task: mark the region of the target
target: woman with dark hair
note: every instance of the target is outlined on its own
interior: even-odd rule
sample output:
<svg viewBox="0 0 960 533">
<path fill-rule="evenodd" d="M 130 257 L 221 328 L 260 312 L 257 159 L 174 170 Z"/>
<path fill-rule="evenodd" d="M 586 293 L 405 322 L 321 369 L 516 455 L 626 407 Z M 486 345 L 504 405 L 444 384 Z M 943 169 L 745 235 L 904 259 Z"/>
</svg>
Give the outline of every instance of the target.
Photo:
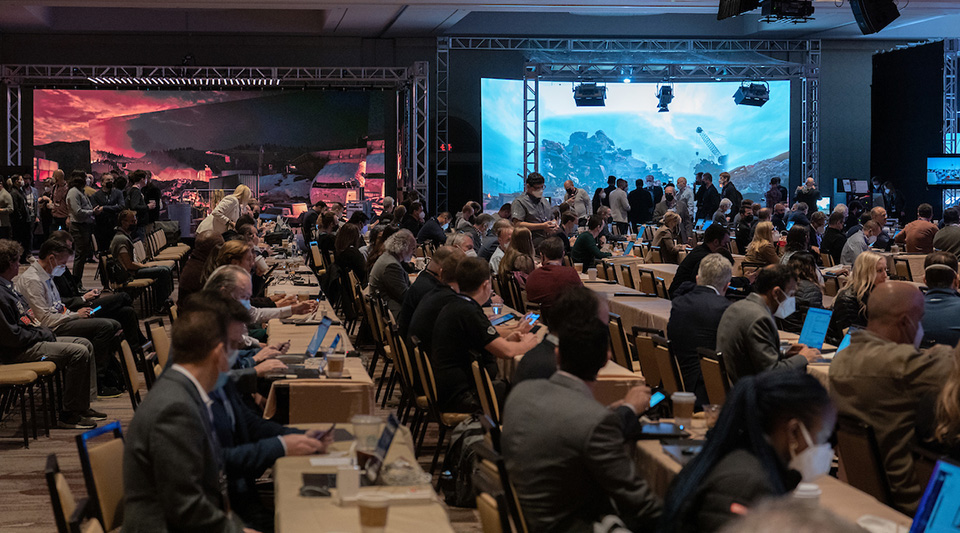
<svg viewBox="0 0 960 533">
<path fill-rule="evenodd" d="M 349 222 L 340 228 L 337 234 L 335 244 L 335 263 L 341 272 L 342 280 L 347 280 L 347 272 L 353 272 L 362 287 L 366 286 L 367 280 L 366 261 L 363 255 L 359 250 L 361 243 L 360 232 L 357 226 Z"/>
<path fill-rule="evenodd" d="M 603 204 L 606 194 L 603 188 L 597 188 L 592 198 L 592 212 L 596 213 Z"/>
<path fill-rule="evenodd" d="M 536 268 L 535 259 L 536 250 L 533 243 L 532 234 L 530 230 L 526 228 L 520 228 L 515 230 L 511 239 L 509 247 L 506 251 L 498 267 L 498 272 L 501 278 L 515 272 L 518 273 L 518 281 L 525 285 L 526 277 Z"/>
<path fill-rule="evenodd" d="M 787 233 L 786 244 L 784 253 L 780 260 L 780 264 L 786 265 L 789 264 L 790 257 L 795 253 L 801 251 L 809 251 L 809 227 L 801 224 L 794 224 Z"/>
<path fill-rule="evenodd" d="M 809 482 L 829 472 L 833 457 L 830 441 L 838 415 L 825 388 L 809 374 L 792 370 L 767 372 L 739 379 L 724 405 L 716 425 L 709 433 L 704 449 L 684 467 L 672 484 L 660 522 L 663 532 L 713 532 L 763 499 L 786 495 L 802 481 Z"/>
<path fill-rule="evenodd" d="M 394 225 L 388 225 L 380 228 L 375 240 L 368 251 L 366 259 L 366 267 L 368 274 L 376 262 L 383 253 L 385 241 L 392 235 L 401 229 Z"/>
<path fill-rule="evenodd" d="M 796 311 L 781 321 L 781 330 L 800 334 L 809 308 L 823 308 L 823 288 L 818 276 L 818 269 L 813 254 L 808 252 L 799 252 L 792 255 L 788 265 L 797 277 L 797 286 L 795 295 Z"/>
<path fill-rule="evenodd" d="M 216 256 L 224 242 L 222 235 L 212 231 L 208 231 L 197 234 L 194 247 L 180 274 L 178 300 L 181 301 L 194 292 L 198 292 L 202 289 L 204 281 L 209 274 L 206 270 L 208 258 L 212 256 Z"/>
</svg>

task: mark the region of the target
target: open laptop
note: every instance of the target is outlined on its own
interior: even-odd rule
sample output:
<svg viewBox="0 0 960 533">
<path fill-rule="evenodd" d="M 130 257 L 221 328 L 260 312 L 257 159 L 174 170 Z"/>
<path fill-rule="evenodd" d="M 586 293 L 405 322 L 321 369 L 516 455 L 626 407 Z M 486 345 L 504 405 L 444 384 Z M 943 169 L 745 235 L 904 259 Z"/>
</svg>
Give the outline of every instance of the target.
<svg viewBox="0 0 960 533">
<path fill-rule="evenodd" d="M 365 473 L 365 477 L 360 479 L 362 486 L 374 485 L 378 483 L 381 477 L 381 470 L 385 460 L 386 455 L 391 445 L 399 426 L 399 422 L 395 415 L 390 414 L 372 457 L 366 463 L 364 467 Z"/>
<path fill-rule="evenodd" d="M 925 491 L 911 527 L 910 533 L 955 533 L 960 530 L 960 464 L 948 459 L 939 459 L 926 487 Z"/>
<path fill-rule="evenodd" d="M 704 220 L 703 227 L 702 225 L 702 230 L 705 231 L 711 224 L 712 226 L 713 220 Z"/>
<path fill-rule="evenodd" d="M 624 250 L 623 257 L 629 256 L 631 253 L 633 249 L 635 244 L 634 241 L 629 241 L 626 246 Z"/>
<path fill-rule="evenodd" d="M 319 351 L 322 343 L 332 323 L 331 319 L 325 316 L 320 322 L 314 335 L 308 345 L 305 355 L 309 357 L 315 357 Z"/>
<path fill-rule="evenodd" d="M 811 348 L 822 349 L 832 315 L 832 311 L 824 309 L 810 307 L 807 312 L 798 342 Z"/>
</svg>

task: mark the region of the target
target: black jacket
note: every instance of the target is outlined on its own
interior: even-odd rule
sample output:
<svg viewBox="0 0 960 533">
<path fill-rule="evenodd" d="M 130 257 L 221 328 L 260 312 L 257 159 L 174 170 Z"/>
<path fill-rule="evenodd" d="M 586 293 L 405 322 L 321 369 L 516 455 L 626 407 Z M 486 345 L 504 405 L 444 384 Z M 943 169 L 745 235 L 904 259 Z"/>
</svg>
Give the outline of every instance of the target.
<svg viewBox="0 0 960 533">
<path fill-rule="evenodd" d="M 700 263 L 706 256 L 712 253 L 706 245 L 702 244 L 692 249 L 678 267 L 674 279 L 669 288 L 671 298 L 675 297 L 677 289 L 685 282 L 690 282 L 695 283 Z M 733 265 L 734 261 L 732 255 L 726 248 L 721 248 L 718 252 L 729 260 Z"/>
<path fill-rule="evenodd" d="M 38 342 L 51 342 L 56 340 L 54 333 L 46 327 L 29 325 L 24 322 L 24 318 L 29 322 L 29 305 L 19 293 L 15 293 L 11 282 L 0 277 L 0 312 L 2 319 L 0 326 L 0 363 L 7 356 L 19 355 Z"/>
<path fill-rule="evenodd" d="M 863 305 L 857 300 L 856 296 L 851 290 L 843 289 L 836 296 L 834 301 L 833 312 L 828 332 L 827 342 L 836 345 L 843 339 L 843 329 L 853 326 L 865 328 L 867 324 L 867 316 L 866 309 L 869 296 L 869 292 L 865 295 Z"/>
<path fill-rule="evenodd" d="M 713 288 L 705 286 L 698 286 L 691 291 L 672 299 L 670 318 L 667 327 L 667 335 L 670 339 L 678 362 L 686 389 L 696 392 L 698 404 L 708 404 L 706 388 L 701 376 L 698 348 L 707 348 L 712 350 L 716 348 L 717 330 L 723 313 L 732 303 L 723 296 L 717 295 Z"/>
<path fill-rule="evenodd" d="M 712 219 L 713 214 L 718 210 L 721 198 L 719 193 L 712 183 L 709 187 L 701 186 L 696 195 L 697 207 L 697 214 L 696 218 L 699 220 L 706 219 Z"/>
<path fill-rule="evenodd" d="M 842 251 L 847 239 L 846 235 L 842 231 L 833 228 L 827 227 L 821 240 L 820 251 L 833 257 L 835 264 L 840 264 L 840 260 Z"/>
<path fill-rule="evenodd" d="M 445 244 L 446 240 L 446 235 L 444 231 L 435 216 L 434 217 L 426 221 L 422 227 L 416 235 L 419 244 L 423 244 L 428 241 L 433 243 L 436 246 L 441 246 Z"/>
<path fill-rule="evenodd" d="M 652 196 L 648 190 L 644 188 L 636 188 L 627 195 L 627 199 L 630 206 L 628 217 L 629 222 L 635 224 L 651 222 L 654 205 Z"/>
</svg>

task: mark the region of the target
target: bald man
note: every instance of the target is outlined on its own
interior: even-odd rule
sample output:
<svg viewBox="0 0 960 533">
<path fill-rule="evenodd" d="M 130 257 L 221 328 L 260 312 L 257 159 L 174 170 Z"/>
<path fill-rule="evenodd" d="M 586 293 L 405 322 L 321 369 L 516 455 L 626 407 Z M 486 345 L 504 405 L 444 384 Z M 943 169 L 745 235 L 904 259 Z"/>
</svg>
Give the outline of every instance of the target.
<svg viewBox="0 0 960 533">
<path fill-rule="evenodd" d="M 593 214 L 591 201 L 589 193 L 584 189 L 576 187 L 575 183 L 571 180 L 566 180 L 563 185 L 566 192 L 565 200 L 574 210 L 578 220 L 583 220 L 584 225 L 588 216 Z"/>
<path fill-rule="evenodd" d="M 829 377 L 831 394 L 840 414 L 857 419 L 873 427 L 876 435 L 895 506 L 909 515 L 915 514 L 925 481 L 918 479 L 908 445 L 914 440 L 915 412 L 920 400 L 924 395 L 938 391 L 953 368 L 952 348 L 939 344 L 927 350 L 918 350 L 923 334 L 924 296 L 917 287 L 907 282 L 889 281 L 878 286 L 871 294 L 867 309 L 869 318 L 867 328 L 853 333 L 849 347 L 837 354 L 830 366 Z"/>
</svg>

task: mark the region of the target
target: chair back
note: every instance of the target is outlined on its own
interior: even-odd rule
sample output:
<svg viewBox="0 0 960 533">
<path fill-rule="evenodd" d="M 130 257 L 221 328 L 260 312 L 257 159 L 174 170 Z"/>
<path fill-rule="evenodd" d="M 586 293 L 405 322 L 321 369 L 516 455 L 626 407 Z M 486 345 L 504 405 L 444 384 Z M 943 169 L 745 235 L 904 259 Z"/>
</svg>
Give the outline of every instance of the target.
<svg viewBox="0 0 960 533">
<path fill-rule="evenodd" d="M 700 356 L 700 364 L 701 374 L 705 387 L 708 399 L 711 404 L 724 404 L 730 387 L 723 360 L 721 354 L 709 349 L 699 348 L 698 352 Z M 692 388 L 696 384 L 690 384 Z"/>
<path fill-rule="evenodd" d="M 827 296 L 835 297 L 840 289 L 840 281 L 838 277 L 828 273 L 823 274 L 824 282 L 824 294 Z"/>
<path fill-rule="evenodd" d="M 475 383 L 483 412 L 487 416 L 496 424 L 500 425 L 500 407 L 494 390 L 493 383 L 486 369 L 480 365 L 478 361 L 474 360 L 471 365 Z"/>
<path fill-rule="evenodd" d="M 411 355 L 411 351 L 406 340 L 401 337 L 399 331 L 398 326 L 394 324 L 392 327 L 392 332 L 397 350 L 395 356 L 395 362 L 401 373 L 401 379 L 405 379 L 406 383 L 414 397 L 423 395 L 423 387 L 419 379 L 419 376 L 415 368 L 415 363 Z"/>
<path fill-rule="evenodd" d="M 620 315 L 610 312 L 608 322 L 611 348 L 614 362 L 627 370 L 634 371 L 633 361 L 627 344 Z"/>
<path fill-rule="evenodd" d="M 944 458 L 944 455 L 935 453 L 912 442 L 909 446 L 914 462 L 914 470 L 920 486 L 926 486 L 932 476 L 938 460 Z"/>
<path fill-rule="evenodd" d="M 431 363 L 429 359 L 421 348 L 419 338 L 414 336 L 410 338 L 413 344 L 414 356 L 417 364 L 417 368 L 419 376 L 429 403 L 433 406 L 436 406 L 438 396 L 436 383 Z"/>
<path fill-rule="evenodd" d="M 886 505 L 891 505 L 892 500 L 889 483 L 883 465 L 883 461 L 873 428 L 857 419 L 846 415 L 839 415 L 838 419 L 837 434 L 838 439 L 837 450 L 842 468 L 850 485 L 872 496 Z"/>
<path fill-rule="evenodd" d="M 174 304 L 170 306 L 169 311 L 169 316 L 171 324 L 172 325 L 178 318 L 178 304 Z"/>
<path fill-rule="evenodd" d="M 657 361 L 655 345 L 652 338 L 654 335 L 663 337 L 663 331 L 659 330 L 635 326 L 632 330 L 635 349 L 640 366 L 640 371 L 643 376 L 647 386 L 652 388 L 660 385 L 662 380 L 661 375 Z"/>
<path fill-rule="evenodd" d="M 656 289 L 656 293 L 657 297 L 664 299 L 672 299 L 665 284 L 665 280 L 657 276 L 655 285 Z"/>
<path fill-rule="evenodd" d="M 88 494 L 94 513 L 107 530 L 119 528 L 123 522 L 123 497 L 124 493 L 123 472 L 123 461 L 118 459 L 123 457 L 123 440 L 120 423 L 117 421 L 75 436 Z M 103 443 L 95 445 L 90 444 L 92 440 L 107 433 L 112 433 L 114 438 Z"/>
<path fill-rule="evenodd" d="M 594 267 L 597 271 L 597 278 L 603 280 L 610 280 L 610 276 L 608 274 L 605 262 L 601 261 L 597 261 L 594 265 Z"/>
<path fill-rule="evenodd" d="M 653 335 L 652 340 L 654 345 L 657 364 L 665 393 L 669 395 L 675 392 L 680 392 L 685 391 L 684 385 L 676 359 L 672 354 L 668 340 L 658 335 Z"/>
<path fill-rule="evenodd" d="M 827 268 L 835 266 L 835 262 L 833 257 L 830 253 L 822 252 L 820 254 L 822 265 Z"/>
<path fill-rule="evenodd" d="M 138 240 L 133 243 L 133 257 L 134 261 L 139 262 L 144 262 L 149 258 L 146 254 L 145 248 L 142 240 Z"/>
<path fill-rule="evenodd" d="M 643 269 L 638 269 L 638 274 L 640 279 L 638 289 L 642 292 L 650 294 L 657 294 L 656 281 L 656 277 L 654 271 Z"/>
<path fill-rule="evenodd" d="M 735 239 L 731 239 L 730 242 L 730 247 L 732 254 L 736 255 L 740 255 L 740 253 L 739 246 Z"/>
<path fill-rule="evenodd" d="M 623 286 L 632 288 L 635 287 L 635 284 L 631 268 L 632 265 L 628 263 L 619 264 L 620 275 L 618 280 Z"/>
<path fill-rule="evenodd" d="M 169 337 L 164 327 L 162 318 L 156 318 L 144 322 L 145 326 L 149 333 L 151 342 L 152 342 L 157 356 L 157 360 L 161 370 L 167 366 L 169 356 L 170 344 Z"/>
<path fill-rule="evenodd" d="M 69 486 L 64 475 L 61 473 L 57 459 L 56 454 L 49 454 L 47 458 L 45 472 L 45 477 L 52 504 L 55 521 L 58 533 L 68 533 L 68 520 L 78 505 Z"/>
<path fill-rule="evenodd" d="M 479 462 L 472 481 L 477 495 L 476 500 L 478 512 L 480 516 L 481 526 L 483 533 L 512 533 L 507 510 L 507 504 L 502 487 L 496 464 L 489 460 L 484 459 Z"/>
<path fill-rule="evenodd" d="M 650 263 L 663 263 L 660 247 L 651 245 L 649 248 L 649 252 L 647 256 Z"/>
<path fill-rule="evenodd" d="M 318 244 L 314 241 L 309 244 L 310 250 L 313 263 L 316 269 L 325 269 L 325 267 L 320 251 Z"/>
<path fill-rule="evenodd" d="M 140 380 L 133 352 L 126 339 L 120 342 L 121 354 L 121 362 L 123 367 L 125 382 L 130 396 L 133 409 L 135 412 L 141 400 L 139 394 Z"/>
<path fill-rule="evenodd" d="M 565 254 L 562 259 L 562 265 L 565 266 L 569 267 L 573 267 L 574 265 L 570 256 L 570 255 Z"/>
<path fill-rule="evenodd" d="M 902 280 L 911 281 L 912 283 L 913 279 L 912 274 L 910 268 L 910 264 L 908 260 L 903 258 L 895 257 L 894 261 L 897 277 Z"/>
</svg>

